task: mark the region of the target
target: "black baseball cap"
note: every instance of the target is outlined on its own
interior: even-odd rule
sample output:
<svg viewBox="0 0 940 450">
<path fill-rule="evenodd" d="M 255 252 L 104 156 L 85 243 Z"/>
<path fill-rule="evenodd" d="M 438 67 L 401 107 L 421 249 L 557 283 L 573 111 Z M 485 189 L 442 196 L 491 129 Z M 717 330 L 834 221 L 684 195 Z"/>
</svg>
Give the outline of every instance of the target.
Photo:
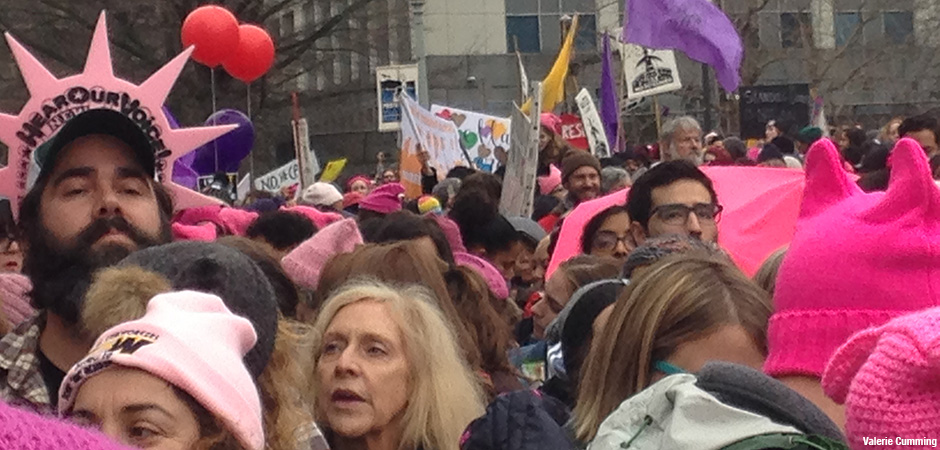
<svg viewBox="0 0 940 450">
<path fill-rule="evenodd" d="M 40 178 L 47 176 L 55 166 L 62 150 L 74 141 L 82 137 L 96 134 L 112 136 L 127 144 L 133 151 L 133 158 L 144 170 L 148 175 L 155 175 L 155 158 L 154 151 L 149 138 L 131 119 L 117 111 L 109 109 L 93 109 L 81 113 L 68 121 L 50 141 L 36 150 L 38 152 L 37 159 L 41 165 Z"/>
</svg>

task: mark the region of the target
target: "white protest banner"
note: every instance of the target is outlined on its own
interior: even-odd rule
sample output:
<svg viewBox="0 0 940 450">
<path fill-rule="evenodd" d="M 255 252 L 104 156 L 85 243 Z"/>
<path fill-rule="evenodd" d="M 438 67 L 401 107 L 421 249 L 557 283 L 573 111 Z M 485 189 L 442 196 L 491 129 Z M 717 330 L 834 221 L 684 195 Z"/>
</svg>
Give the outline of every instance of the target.
<svg viewBox="0 0 940 450">
<path fill-rule="evenodd" d="M 246 174 L 238 183 L 236 189 L 236 196 L 238 200 L 245 200 L 250 192 L 251 188 L 251 174 Z"/>
<path fill-rule="evenodd" d="M 318 159 L 310 147 L 308 125 L 305 117 L 298 120 L 292 120 L 291 122 L 293 133 L 295 155 L 299 164 L 301 188 L 302 190 L 316 182 L 316 175 L 321 169 Z"/>
<path fill-rule="evenodd" d="M 382 132 L 399 131 L 402 119 L 402 110 L 397 97 L 399 91 L 403 91 L 411 98 L 417 99 L 418 65 L 394 65 L 376 68 L 376 85 L 378 104 L 378 130 Z"/>
<path fill-rule="evenodd" d="M 587 89 L 582 89 L 575 98 L 578 106 L 591 151 L 598 158 L 605 158 L 610 156 L 610 148 L 602 122 L 595 104 L 590 94 Z"/>
<path fill-rule="evenodd" d="M 632 99 L 675 91 L 682 88 L 679 72 L 673 50 L 654 50 L 630 44 L 621 45 L 621 55 L 623 63 L 624 80 L 627 87 L 627 97 Z"/>
<path fill-rule="evenodd" d="M 283 188 L 296 184 L 300 182 L 300 168 L 296 159 L 280 167 L 257 178 L 254 182 L 255 188 L 260 191 L 274 192 L 278 192 Z"/>
<path fill-rule="evenodd" d="M 515 104 L 511 119 L 514 126 L 511 132 L 511 144 L 500 202 L 500 210 L 506 217 L 531 217 L 533 210 L 535 188 L 538 163 L 538 145 L 540 120 L 530 120 Z M 535 103 L 533 111 L 540 111 L 541 103 L 541 82 L 535 82 L 531 96 Z"/>
<path fill-rule="evenodd" d="M 485 172 L 492 173 L 501 165 L 506 164 L 510 142 L 510 125 L 511 121 L 507 118 L 498 117 L 439 105 L 431 105 L 431 112 L 444 119 L 453 122 L 457 128 L 461 147 L 472 161 L 475 168 Z"/>
<path fill-rule="evenodd" d="M 421 194 L 421 163 L 418 157 L 418 144 L 428 155 L 429 163 L 437 172 L 440 180 L 451 169 L 459 165 L 468 166 L 470 161 L 460 146 L 457 129 L 454 123 L 443 119 L 422 108 L 416 101 L 404 94 L 399 97 L 403 112 L 402 129 L 402 151 L 400 160 L 401 180 L 406 189 L 406 196 L 417 199 Z"/>
</svg>

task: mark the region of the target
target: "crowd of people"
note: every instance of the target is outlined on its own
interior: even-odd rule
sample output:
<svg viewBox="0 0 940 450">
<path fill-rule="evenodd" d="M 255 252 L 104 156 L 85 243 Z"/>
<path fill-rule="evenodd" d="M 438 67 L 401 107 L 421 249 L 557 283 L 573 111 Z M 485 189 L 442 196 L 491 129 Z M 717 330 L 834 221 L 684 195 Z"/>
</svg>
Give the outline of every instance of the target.
<svg viewBox="0 0 940 450">
<path fill-rule="evenodd" d="M 542 114 L 533 216 L 511 218 L 500 213 L 503 169 L 491 174 L 462 166 L 439 175 L 422 155 L 423 197 L 408 199 L 389 155 L 380 155 L 375 174 L 353 175 L 340 184 L 318 182 L 285 196 L 254 192 L 245 204 L 175 210 L 172 196 L 155 178 L 154 152 L 123 132 L 129 124 L 73 119 L 53 138 L 37 179 L 15 212 L 6 207 L 0 255 L 0 435 L 1 448 L 317 450 L 736 449 L 813 449 L 935 447 L 940 436 L 940 246 L 940 192 L 933 180 L 939 164 L 937 121 L 925 115 L 892 121 L 883 130 L 791 128 L 769 122 L 765 138 L 750 147 L 740 139 L 707 133 L 689 116 L 665 123 L 661 142 L 600 160 L 563 142 L 557 116 Z M 723 202 L 702 165 L 759 166 L 806 172 L 806 188 L 791 246 L 774 253 L 752 278 L 740 270 L 719 239 Z M 578 254 L 549 270 L 567 216 L 582 204 L 620 192 L 623 199 L 594 215 L 579 233 Z M 108 121 L 130 120 L 116 113 Z"/>
</svg>

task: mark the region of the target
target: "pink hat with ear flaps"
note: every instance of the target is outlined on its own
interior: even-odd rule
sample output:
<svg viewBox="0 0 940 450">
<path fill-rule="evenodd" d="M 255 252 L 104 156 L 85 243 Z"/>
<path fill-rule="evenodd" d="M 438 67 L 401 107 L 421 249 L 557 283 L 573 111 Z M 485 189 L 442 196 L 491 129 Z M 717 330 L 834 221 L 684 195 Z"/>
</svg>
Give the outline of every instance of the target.
<svg viewBox="0 0 940 450">
<path fill-rule="evenodd" d="M 854 333 L 873 326 L 879 326 L 898 316 L 940 305 L 940 191 L 934 183 L 925 153 L 915 140 L 901 139 L 890 156 L 892 171 L 888 191 L 864 194 L 843 169 L 838 151 L 830 140 L 820 140 L 809 150 L 806 168 L 807 182 L 795 235 L 779 272 L 774 299 L 774 313 L 770 320 L 768 334 L 768 356 L 763 370 L 772 376 L 801 375 L 821 377 L 829 359 Z"/>
</svg>

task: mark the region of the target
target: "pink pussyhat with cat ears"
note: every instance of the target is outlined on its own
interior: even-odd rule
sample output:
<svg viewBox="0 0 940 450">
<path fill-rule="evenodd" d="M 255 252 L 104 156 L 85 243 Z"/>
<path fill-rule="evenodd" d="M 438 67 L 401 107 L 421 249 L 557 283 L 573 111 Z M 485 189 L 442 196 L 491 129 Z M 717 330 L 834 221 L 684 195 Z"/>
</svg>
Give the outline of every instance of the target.
<svg viewBox="0 0 940 450">
<path fill-rule="evenodd" d="M 891 176 L 887 192 L 865 194 L 843 169 L 838 150 L 831 141 L 823 139 L 816 143 L 808 153 L 806 172 L 807 182 L 795 235 L 779 272 L 774 297 L 774 313 L 770 320 L 768 334 L 768 356 L 763 369 L 772 376 L 801 375 L 820 377 L 833 353 L 856 332 L 885 323 L 895 317 L 940 304 L 940 191 L 934 183 L 925 153 L 915 140 L 901 139 L 890 156 Z"/>
</svg>

